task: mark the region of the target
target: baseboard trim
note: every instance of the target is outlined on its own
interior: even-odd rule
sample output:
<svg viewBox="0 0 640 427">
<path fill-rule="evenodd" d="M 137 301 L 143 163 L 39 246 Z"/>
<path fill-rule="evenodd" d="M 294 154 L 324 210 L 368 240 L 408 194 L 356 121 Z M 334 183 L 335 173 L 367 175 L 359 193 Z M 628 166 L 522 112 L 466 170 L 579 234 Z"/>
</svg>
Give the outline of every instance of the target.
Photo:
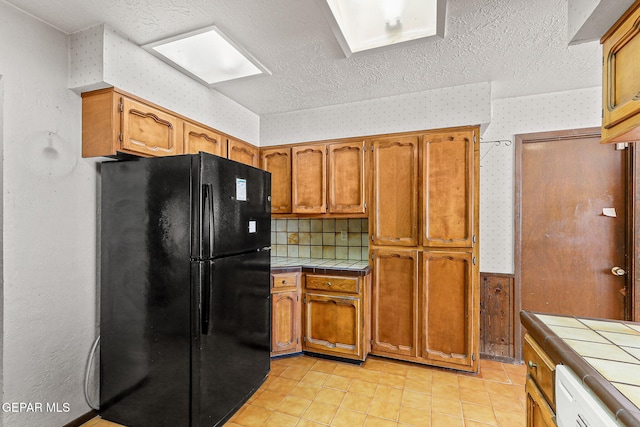
<svg viewBox="0 0 640 427">
<path fill-rule="evenodd" d="M 79 427 L 90 420 L 98 416 L 98 412 L 94 410 L 91 410 L 85 414 L 66 424 L 62 427 Z"/>
</svg>

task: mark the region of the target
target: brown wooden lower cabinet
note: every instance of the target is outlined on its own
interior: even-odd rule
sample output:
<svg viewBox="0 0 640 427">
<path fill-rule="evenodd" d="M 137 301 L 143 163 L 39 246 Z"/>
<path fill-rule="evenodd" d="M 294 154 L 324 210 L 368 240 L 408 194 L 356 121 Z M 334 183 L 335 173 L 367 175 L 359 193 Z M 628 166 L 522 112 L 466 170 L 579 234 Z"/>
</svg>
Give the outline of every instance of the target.
<svg viewBox="0 0 640 427">
<path fill-rule="evenodd" d="M 555 426 L 555 364 L 549 356 L 536 342 L 531 336 L 527 334 L 524 339 L 524 346 L 523 350 L 524 362 L 527 367 L 527 376 L 525 388 L 527 397 L 526 407 L 527 413 L 527 427 Z"/>
<path fill-rule="evenodd" d="M 418 250 L 374 249 L 373 255 L 372 316 L 372 352 L 377 355 L 392 357 L 417 357 L 418 321 Z"/>
<path fill-rule="evenodd" d="M 538 389 L 529 376 L 526 381 L 525 389 L 527 398 L 526 403 L 526 423 L 527 427 L 556 427 L 555 416 L 553 411 Z"/>
<path fill-rule="evenodd" d="M 304 279 L 303 351 L 363 361 L 370 351 L 370 329 L 369 325 L 370 311 L 369 307 L 370 275 L 364 276 L 348 277 L 329 275 L 319 275 L 305 274 Z"/>
<path fill-rule="evenodd" d="M 272 332 L 271 355 L 276 356 L 302 352 L 301 327 L 301 298 L 300 273 L 279 273 L 271 275 L 272 321 Z"/>
<path fill-rule="evenodd" d="M 478 314 L 477 267 L 473 262 L 473 252 L 448 250 L 423 250 L 374 247 L 372 251 L 373 265 L 372 310 L 372 354 L 426 364 L 475 372 L 478 367 Z"/>
<path fill-rule="evenodd" d="M 422 279 L 420 291 L 420 309 L 421 319 L 419 328 L 421 347 L 420 357 L 430 364 L 440 366 L 476 371 L 478 364 L 477 358 L 478 322 L 478 294 L 474 278 L 473 252 L 442 250 L 426 250 L 422 252 Z"/>
</svg>

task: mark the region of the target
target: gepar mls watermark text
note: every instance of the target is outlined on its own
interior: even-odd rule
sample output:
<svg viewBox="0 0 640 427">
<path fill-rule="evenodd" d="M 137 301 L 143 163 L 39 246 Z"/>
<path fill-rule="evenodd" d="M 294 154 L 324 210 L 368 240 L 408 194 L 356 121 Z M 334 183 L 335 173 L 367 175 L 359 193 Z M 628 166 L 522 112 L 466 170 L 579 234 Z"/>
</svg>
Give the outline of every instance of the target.
<svg viewBox="0 0 640 427">
<path fill-rule="evenodd" d="M 70 404 L 66 402 L 4 402 L 1 407 L 3 413 L 41 413 L 45 412 L 50 413 L 66 413 L 70 411 Z"/>
</svg>

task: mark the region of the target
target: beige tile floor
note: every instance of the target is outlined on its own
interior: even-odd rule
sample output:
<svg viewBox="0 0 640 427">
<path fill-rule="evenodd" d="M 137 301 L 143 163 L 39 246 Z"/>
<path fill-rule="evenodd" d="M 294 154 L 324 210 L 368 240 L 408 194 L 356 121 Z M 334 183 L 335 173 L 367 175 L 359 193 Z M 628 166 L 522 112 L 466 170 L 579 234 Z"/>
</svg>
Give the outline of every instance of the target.
<svg viewBox="0 0 640 427">
<path fill-rule="evenodd" d="M 525 397 L 524 386 L 526 371 L 524 365 L 513 365 L 481 359 L 480 372 L 476 375 L 371 357 L 361 366 L 304 356 L 272 360 L 271 373 L 263 385 L 225 426 L 232 427 L 276 426 L 283 427 L 333 426 L 338 427 L 418 426 L 435 427 L 525 427 Z M 117 427 L 118 425 L 95 418 L 81 427 Z"/>
</svg>

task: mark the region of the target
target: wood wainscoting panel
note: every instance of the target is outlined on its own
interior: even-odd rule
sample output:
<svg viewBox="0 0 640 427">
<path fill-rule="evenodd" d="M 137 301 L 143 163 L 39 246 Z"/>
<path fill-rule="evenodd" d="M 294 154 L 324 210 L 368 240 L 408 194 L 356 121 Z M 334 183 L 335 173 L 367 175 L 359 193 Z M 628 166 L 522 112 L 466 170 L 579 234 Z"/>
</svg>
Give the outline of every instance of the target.
<svg viewBox="0 0 640 427">
<path fill-rule="evenodd" d="M 515 358 L 514 332 L 514 276 L 510 274 L 480 273 L 480 352 L 482 357 L 503 360 L 511 360 Z"/>
</svg>

